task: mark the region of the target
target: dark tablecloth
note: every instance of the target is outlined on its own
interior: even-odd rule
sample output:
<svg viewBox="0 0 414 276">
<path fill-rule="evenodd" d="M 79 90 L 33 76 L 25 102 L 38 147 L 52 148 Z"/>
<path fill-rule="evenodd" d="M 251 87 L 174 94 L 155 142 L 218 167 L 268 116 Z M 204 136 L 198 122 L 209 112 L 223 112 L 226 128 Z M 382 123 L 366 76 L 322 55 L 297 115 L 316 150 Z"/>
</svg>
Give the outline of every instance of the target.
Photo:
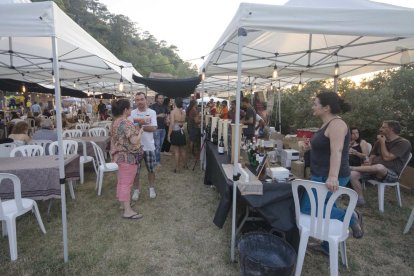
<svg viewBox="0 0 414 276">
<path fill-rule="evenodd" d="M 58 156 L 37 156 L 33 157 L 12 157 L 0 158 L 0 173 L 9 173 L 17 175 L 21 182 L 22 197 L 29 198 L 36 200 L 44 200 L 52 198 L 60 198 L 59 168 L 58 165 Z M 79 178 L 79 155 L 65 155 L 65 174 L 66 178 Z M 0 186 L 0 199 L 9 199 L 14 198 L 13 187 L 5 181 Z"/>
<path fill-rule="evenodd" d="M 252 195 L 242 196 L 238 190 L 238 200 L 244 202 L 255 209 L 272 227 L 282 231 L 289 231 L 296 228 L 295 217 L 295 210 L 291 186 L 289 183 L 263 183 L 263 195 Z M 214 185 L 217 189 L 221 196 L 220 202 L 215 214 L 214 221 L 215 225 L 221 228 L 224 224 L 232 204 L 232 190 L 233 182 L 227 178 L 221 164 L 226 164 L 231 162 L 227 155 L 219 155 L 217 151 L 217 146 L 210 142 L 206 142 L 206 168 L 204 182 L 207 185 Z"/>
</svg>

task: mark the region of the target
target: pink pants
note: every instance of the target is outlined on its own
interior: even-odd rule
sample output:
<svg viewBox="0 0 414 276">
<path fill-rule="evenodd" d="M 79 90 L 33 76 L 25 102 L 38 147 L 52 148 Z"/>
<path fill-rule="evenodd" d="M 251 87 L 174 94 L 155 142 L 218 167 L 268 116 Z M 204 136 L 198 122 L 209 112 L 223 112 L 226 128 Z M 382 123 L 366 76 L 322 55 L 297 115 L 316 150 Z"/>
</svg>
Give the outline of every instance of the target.
<svg viewBox="0 0 414 276">
<path fill-rule="evenodd" d="M 131 188 L 132 188 L 137 171 L 138 165 L 136 164 L 129 164 L 125 162 L 119 162 L 118 165 L 118 172 L 117 193 L 117 197 L 120 202 L 125 202 L 130 201 Z"/>
</svg>

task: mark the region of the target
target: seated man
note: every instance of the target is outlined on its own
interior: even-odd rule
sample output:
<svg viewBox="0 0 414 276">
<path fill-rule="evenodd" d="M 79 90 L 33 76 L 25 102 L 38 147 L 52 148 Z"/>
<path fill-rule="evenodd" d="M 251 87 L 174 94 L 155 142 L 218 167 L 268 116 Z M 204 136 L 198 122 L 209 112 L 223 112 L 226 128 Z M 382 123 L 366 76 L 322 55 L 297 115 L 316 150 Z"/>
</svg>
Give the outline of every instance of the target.
<svg viewBox="0 0 414 276">
<path fill-rule="evenodd" d="M 399 122 L 390 120 L 388 121 L 384 121 L 380 129 L 380 133 L 377 137 L 377 140 L 372 149 L 369 157 L 369 161 L 358 167 L 351 167 L 351 184 L 353 188 L 358 194 L 358 199 L 357 206 L 363 206 L 365 202 L 362 191 L 360 180 L 362 178 L 366 179 L 373 178 L 385 182 L 393 182 L 398 181 L 399 176 L 408 158 L 411 151 L 411 145 L 409 141 L 399 136 L 401 128 Z"/>
<path fill-rule="evenodd" d="M 50 119 L 42 119 L 40 123 L 40 129 L 37 130 L 33 135 L 32 139 L 35 140 L 46 140 L 57 141 L 57 133 L 55 129 L 54 131 L 54 126 L 52 120 Z"/>
</svg>

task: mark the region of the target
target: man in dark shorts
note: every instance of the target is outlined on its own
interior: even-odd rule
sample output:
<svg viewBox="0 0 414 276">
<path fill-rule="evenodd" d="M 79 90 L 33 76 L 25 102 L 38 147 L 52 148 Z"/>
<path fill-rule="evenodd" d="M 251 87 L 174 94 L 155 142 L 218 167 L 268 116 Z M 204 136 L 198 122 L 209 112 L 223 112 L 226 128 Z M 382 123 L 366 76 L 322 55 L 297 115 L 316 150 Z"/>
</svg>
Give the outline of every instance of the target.
<svg viewBox="0 0 414 276">
<path fill-rule="evenodd" d="M 375 179 L 384 182 L 394 182 L 398 181 L 399 176 L 402 171 L 411 151 L 411 145 L 409 141 L 399 136 L 401 127 L 398 121 L 388 120 L 390 121 L 384 121 L 379 131 L 381 133 L 377 136 L 377 140 L 372 149 L 369 157 L 369 161 L 358 167 L 351 167 L 351 184 L 353 188 L 358 194 L 358 200 L 357 205 L 361 206 L 365 205 L 360 179 Z"/>
</svg>

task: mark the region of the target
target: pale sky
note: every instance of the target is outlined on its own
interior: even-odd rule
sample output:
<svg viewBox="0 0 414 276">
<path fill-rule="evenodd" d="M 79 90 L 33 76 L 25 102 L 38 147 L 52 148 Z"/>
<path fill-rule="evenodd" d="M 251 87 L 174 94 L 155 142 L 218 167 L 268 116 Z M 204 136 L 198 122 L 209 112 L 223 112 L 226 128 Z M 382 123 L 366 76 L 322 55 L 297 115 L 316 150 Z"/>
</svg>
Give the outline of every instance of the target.
<svg viewBox="0 0 414 276">
<path fill-rule="evenodd" d="M 203 62 L 200 57 L 205 56 L 211 51 L 230 22 L 242 2 L 282 5 L 288 0 L 247 0 L 243 1 L 235 0 L 98 0 L 105 5 L 111 13 L 122 14 L 129 17 L 142 31 L 149 31 L 158 41 L 165 40 L 169 46 L 172 44 L 178 47 L 179 51 L 179 56 L 184 60 L 200 66 Z M 414 0 L 377 0 L 377 2 L 381 2 L 389 4 L 414 8 Z"/>
</svg>

